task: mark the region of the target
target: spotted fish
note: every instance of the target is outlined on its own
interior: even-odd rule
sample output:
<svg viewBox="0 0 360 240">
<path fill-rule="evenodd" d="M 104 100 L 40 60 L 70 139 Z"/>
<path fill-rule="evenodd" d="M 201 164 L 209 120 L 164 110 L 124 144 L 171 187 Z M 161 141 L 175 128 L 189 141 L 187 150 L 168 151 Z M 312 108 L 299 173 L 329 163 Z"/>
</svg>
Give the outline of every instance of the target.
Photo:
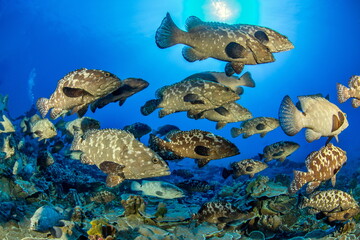
<svg viewBox="0 0 360 240">
<path fill-rule="evenodd" d="M 214 22 L 204 22 L 194 16 L 189 17 L 186 21 L 186 31 L 180 30 L 175 24 L 171 18 L 169 13 L 167 13 L 156 33 L 156 44 L 161 48 L 166 48 L 180 43 L 188 46 L 184 47 L 182 52 L 183 56 L 187 61 L 192 62 L 205 59 L 209 57 L 224 61 L 230 62 L 232 67 L 237 73 L 241 72 L 245 64 L 253 64 L 273 62 L 274 58 L 269 49 L 254 37 L 241 31 L 236 25 Z"/>
<path fill-rule="evenodd" d="M 337 83 L 337 90 L 338 100 L 340 103 L 344 103 L 346 101 L 350 98 L 354 98 L 352 100 L 352 105 L 355 109 L 356 108 L 360 106 L 360 76 L 356 76 L 356 75 L 351 77 L 349 82 L 348 84 L 349 88 L 339 83 Z"/>
<path fill-rule="evenodd" d="M 188 180 L 181 182 L 177 183 L 176 185 L 181 188 L 187 191 L 188 192 L 207 192 L 210 190 L 214 190 L 214 186 L 210 185 L 208 182 L 194 179 L 190 179 L 192 180 Z"/>
<path fill-rule="evenodd" d="M 158 143 L 160 142 L 157 137 L 153 134 L 150 134 L 148 147 L 150 148 L 159 155 L 162 159 L 167 160 L 180 160 L 184 158 L 184 157 L 176 155 L 174 152 L 170 151 L 164 146 Z M 166 137 L 168 136 L 170 136 L 176 131 L 180 131 L 178 130 L 172 130 L 172 131 L 165 135 L 164 139 L 167 141 L 169 141 L 170 140 Z"/>
<path fill-rule="evenodd" d="M 137 140 L 136 140 L 132 134 L 122 130 L 114 129 L 105 129 L 101 130 L 89 130 L 82 136 L 76 134 L 73 142 L 71 148 L 72 151 L 80 152 L 80 159 L 83 164 L 94 164 L 107 175 L 106 183 L 109 187 L 113 187 L 119 184 L 126 179 L 138 179 L 163 176 L 171 174 L 166 162 L 160 158 L 157 154 Z"/>
<path fill-rule="evenodd" d="M 260 134 L 261 137 L 263 137 L 269 132 L 275 129 L 279 126 L 279 122 L 277 119 L 269 117 L 259 117 L 251 119 L 245 121 L 241 123 L 240 128 L 235 128 L 235 127 L 231 129 L 231 133 L 232 137 L 236 137 L 240 135 L 241 134 L 243 134 L 243 138 L 247 138 L 255 134 Z"/>
<path fill-rule="evenodd" d="M 195 119 L 203 119 L 205 118 L 211 121 L 213 121 L 217 122 L 216 127 L 217 131 L 218 130 L 224 127 L 227 123 L 244 121 L 253 118 L 253 117 L 250 111 L 236 102 L 231 102 L 223 105 L 217 108 L 209 110 L 204 111 L 200 113 L 193 115 L 192 116 L 189 112 L 187 117 Z"/>
<path fill-rule="evenodd" d="M 328 216 L 330 221 L 338 220 L 343 221 L 347 220 L 351 217 L 355 215 L 354 213 L 359 212 L 359 206 L 355 199 L 349 194 L 345 192 L 339 190 L 331 189 L 333 190 L 322 191 L 318 191 L 310 195 L 309 198 L 304 197 L 299 207 L 300 209 L 308 207 L 310 208 L 309 213 L 314 214 L 321 212 Z"/>
<path fill-rule="evenodd" d="M 89 104 L 100 98 L 102 98 L 120 87 L 122 83 L 116 76 L 106 71 L 100 70 L 91 70 L 84 68 L 82 68 L 69 73 L 58 82 L 57 87 L 49 99 L 43 98 L 38 99 L 37 103 L 37 107 L 43 118 L 51 108 L 50 118 L 55 119 L 69 112 L 76 113 L 81 117 L 86 113 Z"/>
<path fill-rule="evenodd" d="M 35 114 L 35 115 L 31 117 L 29 121 L 30 131 L 32 133 L 32 137 L 34 138 L 38 138 L 38 141 L 40 141 L 44 139 L 48 139 L 53 137 L 57 135 L 57 132 L 55 127 L 53 123 L 48 119 L 47 118 L 41 119 L 39 115 Z"/>
<path fill-rule="evenodd" d="M 222 201 L 218 201 L 214 202 L 208 202 L 202 205 L 197 214 L 193 214 L 192 219 L 196 220 L 200 223 L 205 222 L 217 224 L 219 228 L 223 228 L 225 225 L 234 221 L 245 220 L 243 221 L 249 220 L 256 217 L 254 212 L 250 213 L 243 212 L 237 208 L 233 206 L 230 202 Z"/>
<path fill-rule="evenodd" d="M 196 114 L 205 110 L 213 109 L 221 106 L 226 103 L 235 101 L 239 99 L 239 96 L 229 88 L 222 84 L 199 79 L 193 79 L 189 80 L 184 80 L 169 86 L 165 86 L 157 90 L 156 95 L 158 99 L 149 101 L 143 106 L 141 111 L 144 115 L 148 115 L 157 108 L 162 108 L 159 113 L 159 117 L 163 117 L 169 114 L 182 111 L 190 111 L 192 114 Z"/>
<path fill-rule="evenodd" d="M 211 160 L 224 158 L 240 154 L 238 148 L 232 143 L 226 139 L 220 136 L 218 136 L 210 132 L 195 129 L 188 131 L 179 131 L 175 132 L 168 137 L 169 141 L 166 141 L 155 136 L 153 136 L 154 140 L 160 146 L 172 152 L 178 156 L 191 158 L 195 159 L 199 167 L 203 167 Z"/>
<path fill-rule="evenodd" d="M 102 108 L 108 104 L 112 102 L 119 102 L 119 106 L 122 106 L 126 100 L 126 99 L 148 87 L 149 83 L 146 81 L 142 79 L 136 78 L 127 78 L 122 81 L 122 85 L 117 89 L 111 93 L 104 97 L 99 99 L 92 103 L 91 102 L 90 108 L 92 112 L 95 112 L 97 108 L 98 109 Z"/>
<path fill-rule="evenodd" d="M 78 118 L 69 122 L 68 121 L 65 125 L 66 133 L 71 136 L 73 137 L 74 136 L 76 131 L 78 131 L 78 134 L 82 135 L 87 131 L 91 129 L 100 129 L 100 122 L 92 118 L 88 117 L 81 117 L 83 118 Z"/>
<path fill-rule="evenodd" d="M 231 170 L 224 168 L 222 174 L 223 178 L 227 178 L 228 176 L 232 175 L 234 179 L 235 179 L 242 175 L 248 175 L 253 178 L 255 174 L 267 168 L 269 166 L 265 163 L 260 161 L 258 161 L 251 159 L 246 159 L 241 161 L 231 163 L 230 168 L 231 166 Z"/>
<path fill-rule="evenodd" d="M 311 193 L 315 189 L 324 181 L 331 180 L 333 186 L 335 186 L 336 180 L 336 175 L 341 168 L 347 161 L 347 157 L 346 152 L 330 143 L 320 149 L 309 154 L 305 161 L 308 172 L 294 171 L 294 178 L 290 186 L 289 191 L 290 194 L 296 193 L 302 186 L 308 183 L 306 190 L 307 193 Z"/>
<path fill-rule="evenodd" d="M 280 126 L 287 135 L 291 136 L 295 135 L 303 128 L 307 128 L 306 130 L 305 137 L 307 142 L 311 142 L 318 139 L 322 136 L 328 137 L 328 143 L 333 136 L 338 140 L 338 135 L 349 126 L 347 119 L 346 114 L 339 109 L 336 105 L 330 102 L 325 98 L 315 95 L 311 95 L 307 96 L 300 96 L 298 97 L 302 111 L 299 110 L 294 104 L 289 96 L 285 96 L 282 101 L 279 111 L 279 116 Z"/>
<path fill-rule="evenodd" d="M 185 79 L 196 79 L 196 78 L 214 82 L 217 82 L 222 84 L 230 88 L 235 92 L 240 95 L 242 95 L 244 91 L 243 86 L 254 88 L 255 87 L 255 83 L 251 76 L 252 75 L 248 72 L 244 73 L 241 77 L 238 78 L 233 76 L 228 76 L 223 72 L 213 72 L 207 71 L 209 72 L 204 72 L 198 73 L 191 75 Z"/>
<path fill-rule="evenodd" d="M 183 190 L 176 186 L 168 182 L 158 181 L 147 181 L 143 180 L 141 183 L 134 181 L 132 182 L 131 186 L 131 190 L 134 191 L 141 191 L 143 195 L 152 196 L 160 198 L 167 199 L 181 198 L 185 196 Z"/>
<path fill-rule="evenodd" d="M 282 162 L 290 155 L 297 150 L 300 146 L 300 145 L 294 142 L 288 141 L 281 141 L 269 145 L 264 148 L 263 150 L 263 154 L 259 154 L 261 158 L 265 158 L 265 162 L 268 162 L 274 159 L 278 159 L 281 163 Z"/>
</svg>

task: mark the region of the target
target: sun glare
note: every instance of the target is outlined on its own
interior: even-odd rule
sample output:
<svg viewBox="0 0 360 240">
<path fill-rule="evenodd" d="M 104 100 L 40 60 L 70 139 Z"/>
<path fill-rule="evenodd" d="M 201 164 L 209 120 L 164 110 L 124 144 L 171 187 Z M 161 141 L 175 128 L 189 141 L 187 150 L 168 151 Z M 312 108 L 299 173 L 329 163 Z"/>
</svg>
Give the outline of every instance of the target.
<svg viewBox="0 0 360 240">
<path fill-rule="evenodd" d="M 212 11 L 213 15 L 214 15 L 222 21 L 227 20 L 233 16 L 234 14 L 234 13 L 226 1 L 216 0 L 212 0 L 211 3 Z"/>
</svg>

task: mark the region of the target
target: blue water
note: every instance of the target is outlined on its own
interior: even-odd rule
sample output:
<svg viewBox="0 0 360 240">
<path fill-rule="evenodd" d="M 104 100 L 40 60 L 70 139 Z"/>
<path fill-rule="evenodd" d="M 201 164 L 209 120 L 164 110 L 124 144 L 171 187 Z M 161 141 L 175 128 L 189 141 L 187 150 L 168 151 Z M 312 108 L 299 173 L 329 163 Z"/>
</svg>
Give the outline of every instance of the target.
<svg viewBox="0 0 360 240">
<path fill-rule="evenodd" d="M 289 158 L 294 161 L 303 162 L 307 155 L 324 145 L 326 137 L 308 144 L 305 140 L 304 130 L 292 137 L 285 135 L 280 127 L 261 138 L 258 134 L 247 139 L 230 137 L 230 127 L 238 127 L 240 123 L 231 123 L 220 130 L 215 130 L 215 123 L 207 120 L 198 120 L 188 119 L 185 113 L 175 113 L 159 119 L 156 111 L 148 116 L 143 116 L 140 112 L 140 107 L 148 100 L 154 98 L 155 91 L 162 86 L 177 82 L 192 74 L 205 71 L 223 71 L 226 62 L 210 59 L 190 63 L 183 59 L 181 52 L 183 45 L 178 45 L 165 49 L 158 48 L 155 43 L 155 33 L 166 13 L 170 13 L 174 21 L 180 28 L 184 29 L 186 17 L 195 15 L 206 21 L 220 21 L 231 23 L 255 24 L 271 28 L 287 36 L 296 48 L 289 51 L 274 54 L 276 61 L 272 63 L 245 66 L 244 72 L 249 71 L 256 83 L 256 88 L 247 88 L 239 103 L 250 110 L 254 117 L 278 117 L 279 104 L 284 96 L 289 95 L 295 102 L 296 96 L 320 93 L 330 96 L 330 101 L 337 104 L 347 115 L 350 126 L 339 135 L 339 141 L 336 145 L 348 152 L 348 163 L 341 171 L 353 171 L 357 168 L 360 156 L 360 109 L 353 109 L 349 101 L 341 105 L 336 99 L 336 82 L 346 84 L 352 75 L 360 75 L 360 45 L 360 2 L 355 0 L 344 1 L 340 0 L 303 0 L 299 1 L 283 0 L 244 1 L 224 0 L 235 14 L 227 19 L 222 19 L 212 13 L 211 5 L 218 1 L 204 0 L 200 1 L 184 0 L 121 1 L 111 0 L 104 1 L 66 0 L 60 1 L 52 0 L 42 1 L 0 0 L 0 93 L 9 95 L 9 108 L 12 118 L 24 114 L 39 97 L 49 97 L 56 87 L 57 81 L 69 72 L 79 68 L 100 69 L 116 74 L 121 80 L 130 77 L 142 78 L 150 83 L 149 87 L 128 99 L 120 108 L 117 103 L 112 103 L 94 113 L 89 112 L 85 115 L 100 120 L 102 128 L 120 128 L 136 122 L 143 122 L 155 129 L 166 124 L 176 124 L 181 130 L 199 129 L 210 131 L 229 139 L 237 145 L 241 152 L 238 156 L 220 160 L 211 161 L 210 165 L 227 166 L 230 162 L 256 156 L 266 145 L 283 140 L 298 142 L 302 146 Z M 147 144 L 148 135 L 141 140 Z M 65 119 L 70 121 L 77 116 L 72 116 Z M 190 160 L 190 167 L 195 167 Z"/>
</svg>

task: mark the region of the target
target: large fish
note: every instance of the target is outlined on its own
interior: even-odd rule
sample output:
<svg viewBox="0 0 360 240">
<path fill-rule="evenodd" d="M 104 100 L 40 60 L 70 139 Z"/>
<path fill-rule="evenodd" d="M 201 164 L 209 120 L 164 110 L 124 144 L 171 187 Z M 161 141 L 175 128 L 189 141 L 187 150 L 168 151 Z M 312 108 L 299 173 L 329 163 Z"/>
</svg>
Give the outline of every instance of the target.
<svg viewBox="0 0 360 240">
<path fill-rule="evenodd" d="M 340 103 L 344 103 L 346 101 L 350 98 L 354 98 L 352 100 L 352 105 L 355 109 L 356 108 L 360 106 L 360 76 L 356 76 L 356 75 L 351 77 L 349 83 L 348 82 L 349 87 L 350 88 L 348 88 L 343 85 L 339 83 L 337 83 L 337 90 L 338 100 Z"/>
<path fill-rule="evenodd" d="M 308 171 L 304 172 L 294 170 L 294 178 L 289 188 L 289 193 L 291 194 L 295 193 L 304 185 L 308 183 L 306 190 L 307 193 L 311 193 L 315 189 L 324 181 L 331 180 L 333 186 L 335 186 L 336 180 L 336 175 L 341 168 L 347 161 L 347 157 L 346 152 L 330 143 L 318 150 L 313 152 L 308 155 L 305 161 L 306 167 Z"/>
<path fill-rule="evenodd" d="M 300 146 L 300 145 L 294 142 L 288 141 L 281 141 L 266 146 L 263 150 L 263 154 L 259 154 L 261 158 L 265 158 L 265 162 L 268 162 L 274 159 L 277 159 L 282 162 L 290 155 L 297 150 Z"/>
<path fill-rule="evenodd" d="M 213 121 L 217 122 L 216 127 L 217 131 L 218 130 L 224 127 L 227 123 L 244 121 L 252 118 L 253 117 L 250 111 L 239 104 L 235 102 L 225 103 L 224 105 L 214 109 L 204 111 L 200 113 L 193 115 L 192 116 L 189 112 L 187 117 L 195 119 L 203 119 L 205 118 L 211 121 Z"/>
<path fill-rule="evenodd" d="M 122 130 L 114 129 L 105 129 L 101 130 L 89 130 L 82 136 L 76 134 L 73 142 L 71 148 L 72 151 L 80 152 L 80 159 L 83 164 L 94 164 L 101 170 L 108 175 L 106 182 L 109 187 L 113 187 L 119 184 L 126 179 L 138 179 L 163 176 L 171 174 L 166 162 L 162 159 L 154 152 L 136 139 L 132 134 Z"/>
<path fill-rule="evenodd" d="M 211 190 L 214 190 L 214 186 L 209 184 L 208 182 L 194 179 L 190 179 L 192 180 L 188 180 L 181 182 L 177 183 L 176 185 L 181 188 L 187 191 L 188 192 L 207 192 Z"/>
<path fill-rule="evenodd" d="M 178 156 L 191 158 L 195 159 L 199 167 L 203 167 L 211 160 L 224 158 L 240 154 L 238 148 L 232 143 L 228 140 L 220 136 L 218 136 L 210 132 L 195 129 L 188 131 L 179 131 L 175 132 L 168 137 L 169 141 L 166 141 L 155 136 L 153 136 L 154 140 L 157 144 L 166 149 L 174 153 Z"/>
<path fill-rule="evenodd" d="M 296 107 L 289 96 L 284 97 L 280 106 L 279 113 L 279 119 L 281 127 L 287 135 L 292 136 L 298 133 L 303 128 L 307 128 L 306 130 L 305 137 L 307 142 L 311 142 L 318 139 L 322 136 L 329 137 L 328 142 L 334 136 L 338 141 L 338 135 L 349 126 L 347 119 L 346 114 L 339 109 L 336 105 L 324 98 L 316 95 L 310 95 L 308 96 L 299 96 L 298 98 L 300 103 L 301 111 Z"/>
<path fill-rule="evenodd" d="M 135 181 L 132 182 L 131 186 L 131 190 L 136 191 L 141 191 L 143 195 L 152 196 L 165 199 L 171 199 L 184 197 L 184 193 L 183 190 L 176 186 L 170 183 L 161 181 L 145 181 L 145 180 L 140 183 Z"/>
<path fill-rule="evenodd" d="M 330 221 L 337 220 L 343 220 L 343 221 L 347 220 L 354 215 L 353 213 L 359 212 L 359 206 L 355 199 L 349 194 L 345 192 L 338 190 L 333 189 L 331 190 L 323 191 L 319 191 L 312 194 L 308 198 L 304 197 L 299 207 L 301 209 L 306 207 L 310 207 L 309 213 L 314 214 L 321 212 L 328 216 Z M 343 219 L 339 219 L 340 217 L 340 213 L 345 213 L 341 217 Z"/>
<path fill-rule="evenodd" d="M 157 108 L 162 108 L 159 113 L 159 117 L 163 117 L 169 114 L 182 111 L 189 111 L 193 114 L 196 114 L 206 110 L 213 109 L 221 106 L 226 103 L 235 101 L 239 99 L 239 96 L 229 88 L 222 84 L 199 79 L 192 79 L 188 80 L 184 80 L 169 86 L 165 86 L 157 90 L 156 95 L 157 99 L 148 101 L 142 108 L 141 112 L 145 115 L 149 114 Z"/>
<path fill-rule="evenodd" d="M 234 179 L 238 178 L 242 175 L 248 175 L 253 178 L 255 174 L 267 168 L 269 166 L 265 163 L 260 161 L 258 161 L 251 159 L 246 159 L 238 162 L 235 162 L 231 163 L 231 170 L 224 168 L 222 174 L 223 178 L 227 178 L 228 176 L 232 175 Z"/>
<path fill-rule="evenodd" d="M 255 87 L 255 83 L 251 76 L 252 75 L 248 72 L 244 73 L 241 77 L 238 78 L 233 76 L 228 76 L 223 72 L 213 72 L 207 71 L 209 72 L 204 72 L 198 73 L 191 75 L 184 79 L 196 79 L 196 78 L 220 83 L 230 88 L 235 92 L 240 95 L 242 95 L 244 91 L 245 90 L 241 87 L 244 86 L 251 87 L 251 88 Z"/>
<path fill-rule="evenodd" d="M 260 134 L 261 137 L 263 137 L 269 132 L 275 129 L 279 126 L 279 122 L 277 119 L 269 117 L 255 117 L 257 118 L 250 119 L 242 122 L 240 126 L 241 128 L 232 127 L 231 132 L 232 137 L 237 137 L 241 134 L 243 134 L 243 138 L 247 138 L 255 134 Z"/>
<path fill-rule="evenodd" d="M 91 70 L 84 68 L 82 68 L 69 73 L 58 82 L 57 87 L 49 99 L 43 98 L 38 99 L 37 103 L 37 107 L 43 118 L 51 108 L 50 118 L 55 119 L 69 112 L 76 113 L 81 117 L 86 113 L 89 104 L 100 98 L 102 98 L 120 87 L 122 83 L 116 76 L 106 71 L 100 70 Z"/>
<path fill-rule="evenodd" d="M 119 102 L 119 106 L 122 106 L 126 100 L 126 99 L 135 94 L 148 87 L 149 83 L 146 81 L 142 79 L 136 78 L 127 78 L 122 81 L 122 84 L 119 88 L 108 95 L 95 101 L 95 102 L 91 103 L 90 108 L 92 112 L 95 112 L 98 107 L 98 109 L 102 108 L 108 104 L 112 102 Z"/>
<path fill-rule="evenodd" d="M 169 13 L 167 13 L 156 33 L 156 44 L 161 48 L 166 48 L 180 43 L 188 46 L 184 47 L 182 52 L 183 56 L 187 61 L 192 62 L 205 59 L 209 57 L 224 61 L 230 62 L 232 67 L 237 73 L 241 72 L 245 64 L 253 64 L 273 62 L 274 58 L 272 54 L 267 47 L 254 37 L 241 31 L 237 26 L 224 23 L 212 22 L 204 22 L 194 16 L 189 17 L 186 21 L 186 31 L 179 29 L 172 20 Z"/>
</svg>

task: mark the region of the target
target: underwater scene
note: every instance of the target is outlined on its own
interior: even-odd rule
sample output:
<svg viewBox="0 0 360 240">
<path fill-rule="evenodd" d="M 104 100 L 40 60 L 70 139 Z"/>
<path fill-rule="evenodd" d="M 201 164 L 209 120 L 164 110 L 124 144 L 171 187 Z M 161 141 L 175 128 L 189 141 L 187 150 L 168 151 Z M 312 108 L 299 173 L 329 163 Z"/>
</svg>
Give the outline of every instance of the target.
<svg viewBox="0 0 360 240">
<path fill-rule="evenodd" d="M 57 239 L 66 240 L 245 240 L 360 239 L 360 63 L 360 1 L 315 1 L 267 0 L 161 0 L 144 1 L 48 0 L 44 1 L 0 0 L 0 239 L 9 240 Z"/>
</svg>

